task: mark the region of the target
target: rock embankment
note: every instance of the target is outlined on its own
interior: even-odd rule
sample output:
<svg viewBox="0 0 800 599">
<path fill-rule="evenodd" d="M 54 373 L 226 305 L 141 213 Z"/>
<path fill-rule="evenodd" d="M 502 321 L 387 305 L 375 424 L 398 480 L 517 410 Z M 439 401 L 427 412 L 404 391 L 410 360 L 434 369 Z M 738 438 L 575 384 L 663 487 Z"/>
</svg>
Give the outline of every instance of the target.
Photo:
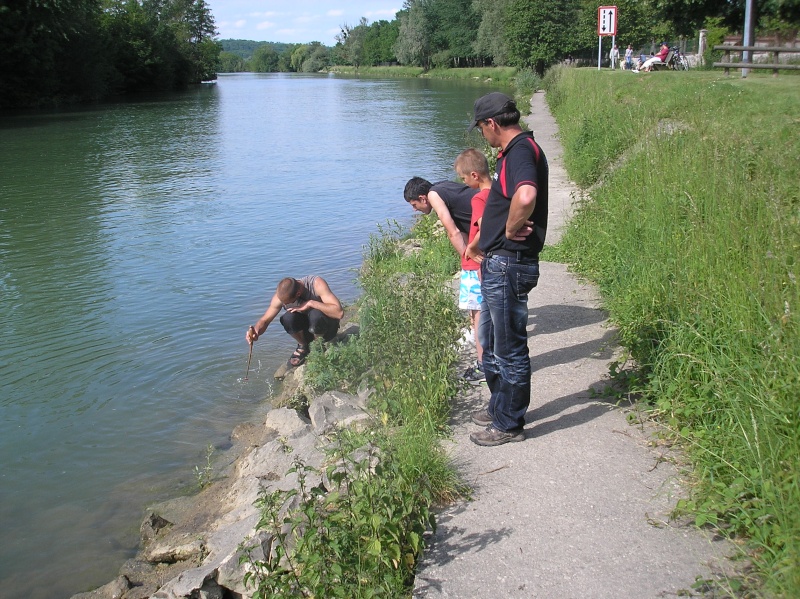
<svg viewBox="0 0 800 599">
<path fill-rule="evenodd" d="M 214 481 L 195 496 L 175 499 L 151 508 L 141 526 L 141 545 L 137 556 L 125 563 L 116 579 L 93 591 L 74 595 L 71 599 L 197 599 L 221 599 L 225 596 L 251 597 L 253 591 L 243 583 L 247 565 L 239 563 L 246 547 L 254 547 L 253 556 L 262 560 L 272 541 L 268 534 L 255 531 L 260 515 L 254 504 L 261 491 L 290 490 L 298 484 L 296 474 L 286 474 L 296 460 L 318 469 L 324 464 L 327 435 L 336 428 L 358 426 L 372 418 L 365 409 L 369 393 L 366 389 L 354 395 L 333 391 L 311 399 L 307 415 L 288 408 L 277 408 L 269 411 L 263 424 L 248 423 L 238 426 L 231 435 L 233 455 L 238 456 Z M 281 395 L 273 401 L 278 406 L 303 390 L 303 366 L 289 370 L 281 369 L 275 374 L 283 380 Z M 344 338 L 358 331 L 352 324 L 345 327 L 339 337 Z M 324 482 L 307 475 L 312 487 Z"/>
</svg>

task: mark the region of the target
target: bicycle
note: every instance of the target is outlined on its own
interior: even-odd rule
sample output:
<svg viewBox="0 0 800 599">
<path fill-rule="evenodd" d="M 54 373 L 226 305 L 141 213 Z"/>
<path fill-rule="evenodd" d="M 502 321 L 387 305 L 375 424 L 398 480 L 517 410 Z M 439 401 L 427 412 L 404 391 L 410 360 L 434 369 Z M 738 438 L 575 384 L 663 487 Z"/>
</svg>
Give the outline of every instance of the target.
<svg viewBox="0 0 800 599">
<path fill-rule="evenodd" d="M 678 70 L 689 71 L 689 65 L 687 57 L 682 53 L 678 47 L 672 47 L 671 50 L 671 58 L 668 63 L 668 67 L 674 70 Z"/>
</svg>

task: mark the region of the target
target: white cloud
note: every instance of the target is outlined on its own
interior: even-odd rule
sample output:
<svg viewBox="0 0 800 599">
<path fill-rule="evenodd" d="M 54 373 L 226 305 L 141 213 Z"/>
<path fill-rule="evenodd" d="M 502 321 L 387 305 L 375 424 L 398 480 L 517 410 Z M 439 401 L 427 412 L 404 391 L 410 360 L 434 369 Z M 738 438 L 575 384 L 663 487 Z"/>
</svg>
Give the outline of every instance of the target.
<svg viewBox="0 0 800 599">
<path fill-rule="evenodd" d="M 310 23 L 319 19 L 320 17 L 316 15 L 304 15 L 294 19 L 294 23 L 295 22 L 299 24 L 303 24 Z"/>
<path fill-rule="evenodd" d="M 259 23 L 256 25 L 256 29 L 261 30 L 263 30 L 271 28 L 275 26 L 275 23 L 267 21 L 262 21 L 264 22 Z"/>
<path fill-rule="evenodd" d="M 246 26 L 247 22 L 246 20 L 242 19 L 235 21 L 234 26 L 236 28 L 242 28 Z"/>
<path fill-rule="evenodd" d="M 343 15 L 345 11 L 338 9 L 334 9 L 336 10 L 330 10 L 325 14 L 330 17 L 338 17 Z"/>
</svg>

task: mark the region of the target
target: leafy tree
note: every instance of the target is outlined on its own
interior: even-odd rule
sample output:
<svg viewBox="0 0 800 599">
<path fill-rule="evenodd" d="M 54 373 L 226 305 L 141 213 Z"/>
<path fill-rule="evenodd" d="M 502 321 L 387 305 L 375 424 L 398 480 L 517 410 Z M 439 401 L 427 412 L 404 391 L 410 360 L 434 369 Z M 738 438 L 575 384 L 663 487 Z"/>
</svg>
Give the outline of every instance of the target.
<svg viewBox="0 0 800 599">
<path fill-rule="evenodd" d="M 329 51 L 327 47 L 318 42 L 310 42 L 309 47 L 310 51 L 308 55 L 301 65 L 301 71 L 309 73 L 318 72 L 322 71 L 328 68 L 329 64 Z"/>
<path fill-rule="evenodd" d="M 292 57 L 295 51 L 301 44 L 287 44 L 283 51 L 278 53 L 278 72 L 291 72 L 295 71 L 292 65 Z"/>
<path fill-rule="evenodd" d="M 0 71 L 4 84 L 4 92 L 0 97 L 0 106 L 12 106 L 38 103 L 42 98 L 64 97 L 75 94 L 84 95 L 79 82 L 65 78 L 62 69 L 70 63 L 70 57 L 75 54 L 90 61 L 86 66 L 98 65 L 98 69 L 105 62 L 102 53 L 91 55 L 83 49 L 93 46 L 97 39 L 96 25 L 100 14 L 100 0 L 5 0 L 0 6 Z"/>
<path fill-rule="evenodd" d="M 101 99 L 113 94 L 144 89 L 169 89 L 215 77 L 221 48 L 215 40 L 215 21 L 205 0 L 3 0 L 0 4 L 0 71 L 9 91 L 0 96 L 0 106 L 28 105 L 47 102 Z"/>
<path fill-rule="evenodd" d="M 239 55 L 226 51 L 222 51 L 219 56 L 219 72 L 224 73 L 228 73 L 243 72 L 247 71 L 247 65 L 245 60 Z"/>
<path fill-rule="evenodd" d="M 357 68 L 362 64 L 364 45 L 364 41 L 367 35 L 368 27 L 368 22 L 365 17 L 361 17 L 359 25 L 352 27 L 347 24 L 340 25 L 340 33 L 335 36 L 339 47 L 338 56 L 347 64 L 353 65 Z"/>
<path fill-rule="evenodd" d="M 256 48 L 252 57 L 249 62 L 249 67 L 252 72 L 275 72 L 279 71 L 279 55 L 271 44 L 263 44 Z"/>
<path fill-rule="evenodd" d="M 473 10 L 480 20 L 480 24 L 477 31 L 476 39 L 473 45 L 476 57 L 490 61 L 496 65 L 503 65 L 507 63 L 508 52 L 507 41 L 504 33 L 505 17 L 511 0 L 473 0 Z"/>
<path fill-rule="evenodd" d="M 504 30 L 508 42 L 509 62 L 512 66 L 532 68 L 541 76 L 547 68 L 566 55 L 573 52 L 576 48 L 575 25 L 580 14 L 580 6 L 577 0 L 565 0 L 561 2 L 554 0 L 510 0 Z"/>
<path fill-rule="evenodd" d="M 384 20 L 380 20 L 371 24 L 367 30 L 363 43 L 363 64 L 374 65 L 372 66 L 396 61 L 394 49 L 399 33 L 399 26 L 396 20 L 391 22 Z"/>
<path fill-rule="evenodd" d="M 450 62 L 452 67 L 465 66 L 469 63 L 474 62 L 475 51 L 473 45 L 477 37 L 478 23 L 477 14 L 473 11 L 472 0 L 432 0 L 422 4 L 426 22 L 432 32 L 431 47 L 432 53 L 439 57 L 437 66 L 446 66 Z"/>
<path fill-rule="evenodd" d="M 291 66 L 294 71 L 303 72 L 318 72 L 325 69 L 329 66 L 328 49 L 319 42 L 315 41 L 308 44 L 298 45 L 293 51 L 291 55 Z"/>
<path fill-rule="evenodd" d="M 671 25 L 677 35 L 695 36 L 707 17 L 721 17 L 725 24 L 741 27 L 744 21 L 744 0 L 733 1 L 729 0 L 653 0 L 653 10 L 659 21 L 665 21 Z"/>
<path fill-rule="evenodd" d="M 407 65 L 421 66 L 426 69 L 430 67 L 431 57 L 431 48 L 429 42 L 432 36 L 431 25 L 427 18 L 425 11 L 425 5 L 429 0 L 406 0 L 405 9 L 396 14 L 399 21 L 399 33 L 395 48 L 395 53 L 400 63 Z"/>
</svg>

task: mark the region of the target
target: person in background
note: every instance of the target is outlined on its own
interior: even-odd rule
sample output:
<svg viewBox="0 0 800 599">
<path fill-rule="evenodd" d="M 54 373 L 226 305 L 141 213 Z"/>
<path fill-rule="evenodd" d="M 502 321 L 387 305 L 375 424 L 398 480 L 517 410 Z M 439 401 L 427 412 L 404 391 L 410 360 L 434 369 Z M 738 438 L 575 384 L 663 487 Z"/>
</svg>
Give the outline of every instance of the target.
<svg viewBox="0 0 800 599">
<path fill-rule="evenodd" d="M 461 273 L 459 299 L 459 308 L 469 311 L 472 328 L 474 333 L 477 358 L 475 365 L 468 369 L 461 377 L 471 383 L 476 383 L 486 380 L 482 363 L 483 353 L 478 334 L 480 318 L 481 295 L 479 270 L 483 255 L 478 246 L 480 235 L 480 223 L 491 184 L 488 162 L 484 154 L 474 148 L 467 148 L 455 159 L 454 168 L 459 178 L 470 188 L 479 190 L 472 198 L 471 203 L 472 209 L 468 243 L 461 261 Z"/>
<path fill-rule="evenodd" d="M 287 333 L 297 341 L 297 347 L 287 363 L 288 367 L 297 367 L 304 363 L 310 350 L 310 344 L 317 336 L 329 341 L 336 336 L 343 313 L 341 302 L 332 292 L 327 283 L 322 277 L 311 275 L 298 279 L 287 277 L 280 281 L 265 313 L 255 324 L 249 327 L 246 333 L 246 340 L 250 345 L 259 338 L 282 309 L 286 311 L 279 320 Z"/>
<path fill-rule="evenodd" d="M 641 70 L 647 72 L 651 71 L 654 64 L 663 64 L 666 60 L 669 53 L 669 47 L 666 42 L 662 42 L 659 53 L 645 61 L 643 65 L 641 66 Z"/>
<path fill-rule="evenodd" d="M 624 58 L 625 67 L 628 71 L 633 69 L 633 52 L 632 45 L 629 44 L 626 48 Z"/>
<path fill-rule="evenodd" d="M 609 54 L 611 69 L 614 70 L 616 69 L 616 66 L 619 60 L 619 50 L 617 45 L 615 44 L 612 48 Z"/>
<path fill-rule="evenodd" d="M 539 276 L 539 254 L 544 244 L 548 218 L 548 164 L 544 153 L 530 132 L 523 131 L 519 123 L 521 115 L 513 99 L 501 93 L 493 92 L 475 100 L 470 131 L 477 126 L 488 144 L 500 149 L 491 187 L 480 226 L 479 248 L 485 256 L 481 264 L 481 287 L 482 297 L 479 336 L 483 349 L 483 366 L 491 395 L 488 407 L 472 414 L 472 421 L 486 428 L 469 436 L 472 441 L 480 446 L 495 446 L 524 440 L 525 414 L 530 403 L 531 389 L 531 366 L 527 341 L 528 294 L 537 284 Z"/>
</svg>

